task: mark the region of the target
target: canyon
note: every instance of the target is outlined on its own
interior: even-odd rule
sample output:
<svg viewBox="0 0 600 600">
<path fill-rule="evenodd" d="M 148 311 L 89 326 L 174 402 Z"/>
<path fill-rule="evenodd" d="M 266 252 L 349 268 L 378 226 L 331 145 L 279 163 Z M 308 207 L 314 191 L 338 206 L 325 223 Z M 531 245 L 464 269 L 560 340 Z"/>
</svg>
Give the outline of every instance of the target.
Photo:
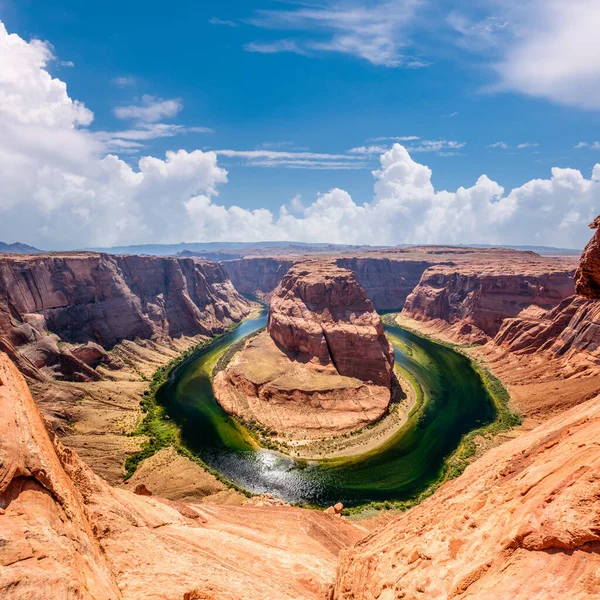
<svg viewBox="0 0 600 600">
<path fill-rule="evenodd" d="M 357 282 L 346 289 L 339 281 L 327 292 L 314 284 L 302 257 L 258 257 L 215 264 L 192 258 L 111 257 L 100 254 L 52 255 L 0 258 L 0 335 L 6 353 L 0 356 L 0 590 L 5 598 L 164 598 L 175 600 L 229 600 L 263 598 L 366 600 L 474 598 L 490 600 L 548 598 L 581 600 L 600 596 L 599 478 L 600 382 L 599 359 L 600 239 L 597 229 L 576 274 L 577 261 L 513 251 L 434 248 L 363 252 L 358 256 L 331 255 L 319 259 L 320 278 Z M 253 306 L 240 293 L 271 299 L 270 329 L 244 342 L 265 354 L 260 335 L 280 357 L 345 378 L 386 384 L 391 377 L 390 349 L 383 341 L 368 298 L 378 310 L 404 310 L 397 319 L 402 325 L 452 343 L 490 369 L 509 387 L 512 405 L 525 417 L 523 427 L 499 438 L 458 477 L 410 510 L 355 522 L 335 514 L 275 505 L 270 498 L 246 500 L 204 473 L 209 494 L 172 485 L 181 471 L 193 479 L 203 469 L 178 454 L 155 454 L 128 487 L 146 485 L 154 495 L 135 495 L 119 482 L 125 449 L 109 450 L 103 438 L 129 440 L 131 453 L 138 442 L 116 430 L 132 431 L 140 419 L 139 398 L 154 369 L 249 314 Z M 93 408 L 110 404 L 111 418 L 92 420 Z M 159 474 L 176 464 L 165 483 Z M 369 351 L 357 356 L 356 348 L 363 344 Z M 97 441 L 101 451 L 85 453 Z M 226 369 L 236 369 L 235 356 Z"/>
<path fill-rule="evenodd" d="M 378 420 L 386 413 L 391 399 L 391 388 L 398 385 L 393 374 L 393 350 L 384 333 L 381 319 L 350 270 L 341 268 L 331 261 L 315 260 L 296 263 L 292 266 L 272 293 L 267 330 L 250 339 L 215 378 L 214 389 L 217 400 L 229 414 L 259 423 L 275 433 L 284 431 L 287 438 L 302 439 L 343 434 Z"/>
</svg>

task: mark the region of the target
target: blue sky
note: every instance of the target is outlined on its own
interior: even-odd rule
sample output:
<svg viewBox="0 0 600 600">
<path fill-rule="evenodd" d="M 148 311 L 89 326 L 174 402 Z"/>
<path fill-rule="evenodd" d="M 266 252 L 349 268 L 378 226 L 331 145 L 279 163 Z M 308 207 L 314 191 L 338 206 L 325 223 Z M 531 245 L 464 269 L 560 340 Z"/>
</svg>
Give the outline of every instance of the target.
<svg viewBox="0 0 600 600">
<path fill-rule="evenodd" d="M 396 140 L 406 147 L 413 160 L 432 168 L 431 182 L 439 190 L 473 186 L 483 173 L 505 188 L 506 192 L 536 178 L 549 179 L 553 167 L 579 169 L 588 180 L 600 154 L 600 100 L 591 98 L 600 88 L 600 69 L 577 69 L 582 54 L 574 50 L 571 64 L 560 64 L 567 48 L 575 46 L 568 22 L 557 43 L 543 28 L 556 25 L 545 11 L 548 5 L 588 22 L 600 16 L 595 3 L 588 0 L 533 2 L 527 12 L 511 1 L 431 2 L 424 0 L 375 1 L 231 2 L 80 1 L 0 0 L 0 18 L 8 31 L 28 42 L 34 39 L 48 41 L 54 58 L 44 67 L 54 77 L 66 83 L 68 96 L 85 104 L 95 117 L 85 127 L 135 170 L 141 156 L 164 157 L 165 150 L 217 151 L 218 165 L 228 171 L 226 185 L 218 185 L 218 205 L 273 211 L 297 198 L 306 206 L 335 187 L 347 191 L 357 205 L 374 200 L 372 171 L 378 168 L 381 154 Z M 541 57 L 531 74 L 528 59 L 539 51 Z M 563 242 L 583 242 L 582 228 Z M 589 206 L 578 216 L 582 223 L 589 217 Z"/>
</svg>

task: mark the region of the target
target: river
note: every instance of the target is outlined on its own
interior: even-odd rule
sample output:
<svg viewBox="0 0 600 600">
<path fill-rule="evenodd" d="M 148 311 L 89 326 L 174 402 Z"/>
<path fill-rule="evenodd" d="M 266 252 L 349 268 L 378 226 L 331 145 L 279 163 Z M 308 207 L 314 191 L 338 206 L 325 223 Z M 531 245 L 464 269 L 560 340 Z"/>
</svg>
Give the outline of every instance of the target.
<svg viewBox="0 0 600 600">
<path fill-rule="evenodd" d="M 386 332 L 394 346 L 396 365 L 414 382 L 419 400 L 406 422 L 393 437 L 368 453 L 353 457 L 321 460 L 297 460 L 280 453 L 260 448 L 243 426 L 223 411 L 214 398 L 210 376 L 215 361 L 232 344 L 266 325 L 266 315 L 245 322 L 177 367 L 157 395 L 157 401 L 164 406 L 168 415 L 180 428 L 182 441 L 189 450 L 228 479 L 253 493 L 270 493 L 289 502 L 301 502 L 324 506 L 340 501 L 349 507 L 376 501 L 411 500 L 441 476 L 445 458 L 456 449 L 463 435 L 494 420 L 496 416 L 494 404 L 468 358 L 450 348 L 396 326 L 386 326 Z"/>
</svg>

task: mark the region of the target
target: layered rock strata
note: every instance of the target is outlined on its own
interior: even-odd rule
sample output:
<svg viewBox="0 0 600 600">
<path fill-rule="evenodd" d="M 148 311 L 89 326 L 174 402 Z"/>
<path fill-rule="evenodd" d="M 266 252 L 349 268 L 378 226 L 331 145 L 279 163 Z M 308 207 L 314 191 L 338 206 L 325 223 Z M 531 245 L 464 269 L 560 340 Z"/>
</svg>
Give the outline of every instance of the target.
<svg viewBox="0 0 600 600">
<path fill-rule="evenodd" d="M 9 257 L 0 257 L 0 349 L 9 354 L 24 374 L 37 379 L 49 377 L 80 380 L 98 379 L 95 369 L 99 363 L 111 364 L 105 351 L 123 340 L 144 339 L 165 339 L 202 334 L 209 335 L 219 332 L 249 312 L 249 304 L 234 288 L 220 264 L 191 259 L 156 257 L 122 256 L 87 253 L 68 253 L 64 254 Z"/>
<path fill-rule="evenodd" d="M 216 398 L 228 412 L 246 420 L 253 420 L 288 437 L 303 439 L 340 434 L 377 420 L 386 412 L 391 396 L 391 389 L 397 385 L 393 375 L 393 350 L 384 333 L 382 323 L 365 293 L 349 270 L 342 269 L 330 261 L 311 261 L 294 265 L 285 276 L 271 299 L 268 329 L 247 342 L 243 350 L 235 355 L 227 368 L 215 376 L 214 387 Z"/>
<path fill-rule="evenodd" d="M 587 298 L 596 299 L 600 296 L 600 215 L 590 224 L 590 228 L 595 230 L 593 237 L 584 250 L 576 276 L 576 290 L 579 295 Z"/>
<path fill-rule="evenodd" d="M 5 355 L 0 353 L 0 548 L 0 596 L 5 600 L 63 600 L 70 597 L 88 600 L 137 600 L 141 598 L 171 600 L 221 600 L 277 598 L 283 600 L 322 600 L 327 595 L 334 576 L 338 552 L 359 540 L 366 531 L 337 517 L 318 512 L 282 506 L 198 506 L 111 488 L 84 465 L 76 454 L 49 435 L 21 376 Z"/>
<path fill-rule="evenodd" d="M 405 315 L 417 320 L 437 323 L 442 331 L 453 336 L 458 340 L 473 343 L 485 343 L 499 333 L 505 319 L 521 317 L 540 317 L 574 294 L 573 269 L 535 263 L 528 264 L 436 266 L 425 271 L 418 285 L 408 297 L 403 311 Z"/>
</svg>

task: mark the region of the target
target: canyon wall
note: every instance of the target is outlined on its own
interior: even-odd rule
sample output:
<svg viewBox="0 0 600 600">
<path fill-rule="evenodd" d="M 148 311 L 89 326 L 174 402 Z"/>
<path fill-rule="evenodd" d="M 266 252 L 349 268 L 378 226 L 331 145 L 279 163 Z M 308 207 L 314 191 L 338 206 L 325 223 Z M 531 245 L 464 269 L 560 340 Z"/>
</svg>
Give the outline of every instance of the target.
<svg viewBox="0 0 600 600">
<path fill-rule="evenodd" d="M 159 257 L 122 256 L 88 253 L 8 257 L 0 257 L 0 350 L 7 352 L 25 375 L 41 380 L 46 376 L 83 380 L 96 378 L 94 368 L 101 362 L 109 360 L 105 351 L 123 340 L 142 339 L 164 339 L 221 332 L 230 324 L 239 320 L 249 312 L 249 304 L 233 287 L 221 265 L 194 259 Z"/>
<path fill-rule="evenodd" d="M 252 295 L 264 299 L 268 299 L 273 291 L 280 283 L 286 273 L 296 261 L 282 258 L 268 257 L 258 257 L 254 258 L 245 258 L 223 261 L 222 263 L 232 283 L 237 291 L 243 294 Z"/>
<path fill-rule="evenodd" d="M 423 272 L 429 267 L 435 264 L 435 260 L 401 259 L 379 257 L 339 257 L 334 259 L 338 266 L 351 270 L 377 310 L 401 310 L 408 295 L 418 283 Z M 252 257 L 226 261 L 222 263 L 236 289 L 241 293 L 257 296 L 267 300 L 293 264 L 304 259 L 300 256 L 291 258 L 277 257 Z"/>
<path fill-rule="evenodd" d="M 451 266 L 436 265 L 425 271 L 418 285 L 408 297 L 403 311 L 405 315 L 416 320 L 437 322 L 445 332 L 454 336 L 457 340 L 475 343 L 484 343 L 499 333 L 505 319 L 526 316 L 537 317 L 554 308 L 574 293 L 573 273 L 574 269 L 541 262 L 516 264 L 510 264 L 466 264 Z"/>
<path fill-rule="evenodd" d="M 342 257 L 336 260 L 337 265 L 351 270 L 378 311 L 387 310 L 401 310 L 408 296 L 416 286 L 425 270 L 434 264 L 433 261 L 402 259 L 357 257 L 353 258 Z"/>
</svg>

